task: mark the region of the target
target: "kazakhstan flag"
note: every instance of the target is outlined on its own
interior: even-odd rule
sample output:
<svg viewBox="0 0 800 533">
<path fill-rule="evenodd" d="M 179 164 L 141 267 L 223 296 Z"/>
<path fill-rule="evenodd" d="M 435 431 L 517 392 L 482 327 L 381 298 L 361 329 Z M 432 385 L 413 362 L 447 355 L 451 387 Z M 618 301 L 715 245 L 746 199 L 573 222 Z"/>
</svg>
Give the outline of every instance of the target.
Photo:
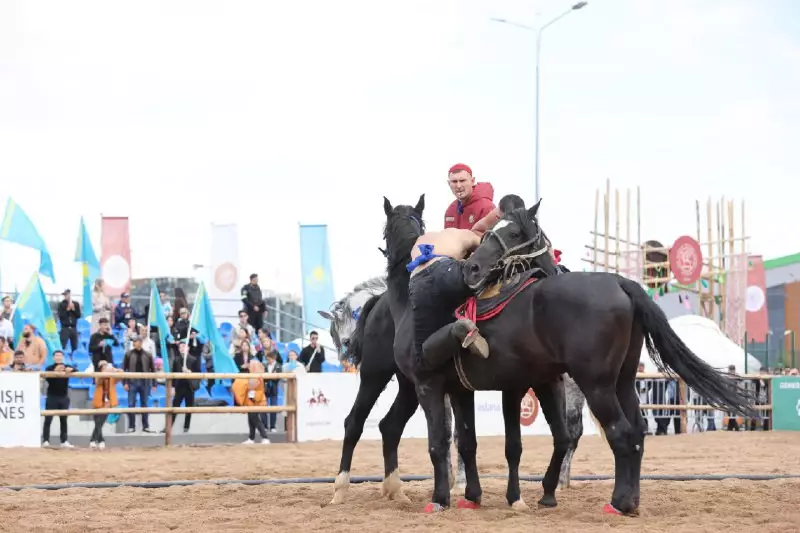
<svg viewBox="0 0 800 533">
<path fill-rule="evenodd" d="M 38 273 L 34 273 L 28 285 L 18 299 L 13 319 L 17 346 L 22 338 L 22 331 L 24 324 L 29 323 L 36 327 L 37 332 L 44 340 L 48 353 L 45 366 L 52 364 L 52 355 L 55 350 L 62 350 L 61 344 L 55 319 L 40 282 Z"/>
<path fill-rule="evenodd" d="M 319 316 L 318 310 L 328 310 L 331 304 L 335 301 L 327 231 L 327 225 L 300 225 L 300 244 L 302 277 L 304 325 L 306 330 L 315 329 L 329 330 L 329 322 Z"/>
<path fill-rule="evenodd" d="M 79 233 L 74 260 L 82 264 L 83 305 L 83 317 L 90 317 L 93 311 L 92 304 L 92 285 L 100 273 L 100 264 L 90 240 L 84 221 L 83 217 L 81 217 Z"/>
<path fill-rule="evenodd" d="M 216 323 L 207 292 L 203 283 L 201 281 L 195 300 L 190 321 L 190 327 L 196 330 L 198 335 L 207 339 L 213 362 L 215 373 L 238 373 L 239 369 L 230 354 Z"/>
<path fill-rule="evenodd" d="M 163 364 L 163 371 L 167 373 L 171 372 L 170 365 L 170 359 L 167 345 L 167 341 L 173 338 L 165 316 L 163 305 L 160 298 L 160 294 L 156 284 L 155 280 L 151 280 L 151 294 L 149 304 L 149 309 L 148 324 L 158 328 L 158 335 Z"/>
<path fill-rule="evenodd" d="M 15 243 L 38 250 L 41 255 L 39 272 L 48 277 L 55 283 L 55 279 L 52 260 L 43 240 L 28 216 L 22 209 L 13 199 L 9 198 L 3 219 L 0 225 L 0 240 L 4 240 Z"/>
</svg>

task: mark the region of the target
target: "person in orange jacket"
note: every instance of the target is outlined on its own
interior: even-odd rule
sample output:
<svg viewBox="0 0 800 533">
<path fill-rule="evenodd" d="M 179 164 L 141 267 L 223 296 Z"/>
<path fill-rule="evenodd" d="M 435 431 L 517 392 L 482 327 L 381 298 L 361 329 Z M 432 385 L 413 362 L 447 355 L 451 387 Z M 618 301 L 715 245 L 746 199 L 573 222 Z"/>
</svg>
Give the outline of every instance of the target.
<svg viewBox="0 0 800 533">
<path fill-rule="evenodd" d="M 105 377 L 95 379 L 95 387 L 92 404 L 95 409 L 108 408 L 113 408 L 118 406 L 118 400 L 116 390 L 116 384 L 119 380 L 115 378 Z M 105 449 L 105 443 L 102 431 L 103 426 L 110 415 L 104 414 L 96 414 L 94 417 L 95 426 L 89 444 L 90 448 L 96 448 Z M 96 371 L 101 373 L 116 372 L 120 372 L 120 370 L 115 368 L 108 361 L 100 360 Z M 113 415 L 117 417 L 120 415 Z"/>
<path fill-rule="evenodd" d="M 235 380 L 232 386 L 232 392 L 235 404 L 238 406 L 266 406 L 266 396 L 264 390 L 264 382 L 263 378 L 251 378 L 245 377 Z M 270 444 L 265 427 L 258 413 L 254 412 L 247 413 L 249 430 L 249 438 L 242 444 L 254 444 L 256 429 L 261 436 L 261 444 Z M 255 374 L 264 373 L 265 369 L 262 363 L 255 359 L 250 361 L 248 368 L 250 374 Z"/>
</svg>

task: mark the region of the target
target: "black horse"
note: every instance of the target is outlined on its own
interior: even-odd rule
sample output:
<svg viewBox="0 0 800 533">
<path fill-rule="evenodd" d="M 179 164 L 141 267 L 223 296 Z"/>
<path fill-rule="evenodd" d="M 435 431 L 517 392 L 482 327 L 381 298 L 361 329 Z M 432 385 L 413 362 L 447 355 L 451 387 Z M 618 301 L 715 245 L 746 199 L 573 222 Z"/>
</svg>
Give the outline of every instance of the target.
<svg viewBox="0 0 800 533">
<path fill-rule="evenodd" d="M 718 372 L 692 353 L 671 328 L 664 313 L 636 282 L 614 274 L 602 273 L 566 273 L 533 282 L 510 301 L 503 312 L 479 325 L 491 349 L 490 358 L 484 359 L 463 355 L 459 343 L 452 339 L 446 327 L 434 334 L 426 345 L 424 356 L 444 361 L 442 349 L 460 364 L 465 377 L 476 390 L 492 390 L 517 387 L 530 380 L 539 383 L 556 383 L 563 372 L 571 375 L 586 397 L 589 407 L 604 430 L 615 459 L 615 484 L 610 504 L 604 506 L 604 512 L 615 514 L 635 514 L 640 502 L 640 475 L 646 429 L 634 385 L 643 344 L 662 373 L 682 378 L 690 387 L 717 408 L 749 416 L 756 413 L 751 400 L 735 381 Z M 477 292 L 499 277 L 507 277 L 517 265 L 530 266 L 534 263 L 550 272 L 554 265 L 546 250 L 545 238 L 536 218 L 539 203 L 529 210 L 520 209 L 505 215 L 466 262 L 463 270 L 466 283 Z M 441 392 L 437 391 L 438 406 L 433 405 L 431 392 L 425 395 L 436 481 L 433 502 L 447 503 L 442 481 L 441 432 Z M 447 365 L 441 372 L 443 383 L 452 384 L 452 365 Z M 408 339 L 410 330 L 405 322 L 395 338 Z M 468 495 L 475 470 L 467 462 Z M 462 440 L 469 446 L 474 442 L 465 436 Z"/>
<path fill-rule="evenodd" d="M 448 443 L 444 404 L 445 394 L 449 394 L 454 413 L 458 435 L 458 450 L 465 466 L 465 499 L 459 500 L 459 507 L 475 508 L 480 502 L 482 493 L 476 465 L 477 442 L 474 423 L 474 388 L 470 388 L 459 378 L 454 365 L 425 379 L 418 375 L 411 364 L 413 332 L 409 299 L 409 272 L 405 269 L 411 258 L 411 251 L 418 237 L 423 234 L 422 213 L 424 206 L 424 194 L 416 206 L 392 206 L 388 199 L 384 198 L 384 209 L 387 219 L 384 234 L 386 245 L 388 292 L 378 300 L 378 306 L 385 299 L 394 320 L 394 356 L 404 382 L 413 383 L 416 394 L 407 398 L 407 409 L 399 410 L 393 421 L 383 420 L 380 425 L 384 436 L 384 454 L 387 450 L 386 437 L 388 432 L 399 439 L 405 424 L 419 404 L 423 406 L 428 424 L 429 451 L 434 468 L 434 498 L 425 511 L 441 510 L 450 504 L 447 461 Z M 516 372 L 511 379 L 492 379 L 497 373 L 494 357 L 480 363 L 487 376 L 481 390 L 501 390 L 506 443 L 505 453 L 509 468 L 509 476 L 506 497 L 513 509 L 526 508 L 519 489 L 519 464 L 522 450 L 519 420 L 521 400 L 531 384 L 533 375 Z M 544 495 L 539 504 L 546 506 L 554 506 L 560 468 L 571 443 L 566 424 L 564 382 L 560 379 L 539 380 L 533 387 L 554 438 L 554 451 L 543 481 Z M 365 326 L 369 327 L 369 317 L 363 316 L 363 310 L 360 322 L 366 319 Z"/>
</svg>

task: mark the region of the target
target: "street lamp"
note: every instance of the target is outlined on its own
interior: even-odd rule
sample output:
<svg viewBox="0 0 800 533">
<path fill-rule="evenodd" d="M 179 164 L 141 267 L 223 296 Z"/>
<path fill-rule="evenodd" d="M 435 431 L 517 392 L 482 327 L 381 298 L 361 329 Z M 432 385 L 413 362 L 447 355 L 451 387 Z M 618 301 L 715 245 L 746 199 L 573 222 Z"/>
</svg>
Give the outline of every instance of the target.
<svg viewBox="0 0 800 533">
<path fill-rule="evenodd" d="M 587 5 L 588 1 L 580 1 L 571 6 L 570 8 L 539 27 L 534 27 L 499 18 L 491 18 L 492 21 L 506 24 L 523 29 L 534 32 L 536 36 L 535 75 L 535 167 L 535 202 L 538 202 L 540 198 L 540 143 L 539 126 L 540 92 L 540 64 L 541 34 L 545 29 L 574 11 L 581 9 Z"/>
</svg>

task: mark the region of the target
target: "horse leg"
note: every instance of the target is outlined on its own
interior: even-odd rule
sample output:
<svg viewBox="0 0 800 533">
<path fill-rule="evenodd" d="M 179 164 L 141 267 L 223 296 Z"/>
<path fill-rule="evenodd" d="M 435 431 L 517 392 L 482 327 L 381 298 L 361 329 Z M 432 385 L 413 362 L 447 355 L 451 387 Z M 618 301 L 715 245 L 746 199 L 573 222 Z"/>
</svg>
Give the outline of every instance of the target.
<svg viewBox="0 0 800 533">
<path fill-rule="evenodd" d="M 457 450 L 459 441 L 458 432 L 453 431 L 453 411 L 449 394 L 445 396 L 445 426 L 446 430 L 448 451 L 447 456 L 447 466 L 449 474 L 449 484 L 451 491 L 451 497 L 464 490 L 466 486 L 466 482 L 463 459 L 457 453 L 457 470 L 454 476 L 452 465 L 452 453 L 451 442 L 454 442 Z"/>
<path fill-rule="evenodd" d="M 615 483 L 610 504 L 605 505 L 603 512 L 610 514 L 631 514 L 634 510 L 633 503 L 630 498 L 632 483 L 630 476 L 632 462 L 640 455 L 640 446 L 637 442 L 633 426 L 628 421 L 617 397 L 617 392 L 614 386 L 598 386 L 591 384 L 582 387 L 590 409 L 604 430 L 606 437 L 615 459 Z"/>
<path fill-rule="evenodd" d="M 434 472 L 434 489 L 431 502 L 425 508 L 425 512 L 435 512 L 440 511 L 450 506 L 450 493 L 449 488 L 446 456 L 448 452 L 446 434 L 444 423 L 444 394 L 443 379 L 439 376 L 433 376 L 416 386 L 419 402 L 425 413 L 428 431 L 429 452 Z"/>
<path fill-rule="evenodd" d="M 392 375 L 392 372 L 366 376 L 362 374 L 356 399 L 344 423 L 345 432 L 342 447 L 342 453 L 339 471 L 334 484 L 335 492 L 331 504 L 339 504 L 343 503 L 350 485 L 350 472 L 354 450 L 361 437 L 365 423 L 373 407 Z"/>
<path fill-rule="evenodd" d="M 557 503 L 555 494 L 558 484 L 558 479 L 565 456 L 570 446 L 571 441 L 566 422 L 565 413 L 565 395 L 563 379 L 552 383 L 540 385 L 534 389 L 538 398 L 543 413 L 550 427 L 553 438 L 553 450 L 551 459 L 542 482 L 544 494 L 537 504 L 542 507 L 555 507 Z"/>
<path fill-rule="evenodd" d="M 643 342 L 643 335 L 638 333 L 640 326 L 634 325 L 631 341 L 626 359 L 617 382 L 617 395 L 623 411 L 628 421 L 633 427 L 633 436 L 634 448 L 639 452 L 634 454 L 630 467 L 631 490 L 629 498 L 632 509 L 631 513 L 637 512 L 640 502 L 640 489 L 641 467 L 644 451 L 644 438 L 647 432 L 647 423 L 639 406 L 639 398 L 635 387 L 636 383 L 636 375 Z"/>
<path fill-rule="evenodd" d="M 464 498 L 459 499 L 457 507 L 467 509 L 475 509 L 480 505 L 482 493 L 476 462 L 477 440 L 475 426 L 475 416 L 474 393 L 470 391 L 462 391 L 450 395 L 453 406 L 456 430 L 454 434 L 458 435 L 457 445 L 459 456 L 463 463 L 466 482 Z"/>
<path fill-rule="evenodd" d="M 519 467 L 522 451 L 520 419 L 521 402 L 527 391 L 502 391 L 502 408 L 505 432 L 505 455 L 508 465 L 508 482 L 506 495 L 508 504 L 515 510 L 520 511 L 529 509 L 521 496 L 519 476 Z"/>
<path fill-rule="evenodd" d="M 398 465 L 398 447 L 405 427 L 419 405 L 414 386 L 404 375 L 399 372 L 396 374 L 398 381 L 398 393 L 391 407 L 379 424 L 379 429 L 382 435 L 385 474 L 381 494 L 391 500 L 408 501 L 403 491 L 402 483 L 400 479 Z"/>
<path fill-rule="evenodd" d="M 582 392 L 572 379 L 565 374 L 564 379 L 566 407 L 566 421 L 570 439 L 570 443 L 563 461 L 559 481 L 559 488 L 564 489 L 569 488 L 571 477 L 571 463 L 579 441 L 583 432 L 583 410 L 585 403 L 585 398 Z"/>
</svg>

